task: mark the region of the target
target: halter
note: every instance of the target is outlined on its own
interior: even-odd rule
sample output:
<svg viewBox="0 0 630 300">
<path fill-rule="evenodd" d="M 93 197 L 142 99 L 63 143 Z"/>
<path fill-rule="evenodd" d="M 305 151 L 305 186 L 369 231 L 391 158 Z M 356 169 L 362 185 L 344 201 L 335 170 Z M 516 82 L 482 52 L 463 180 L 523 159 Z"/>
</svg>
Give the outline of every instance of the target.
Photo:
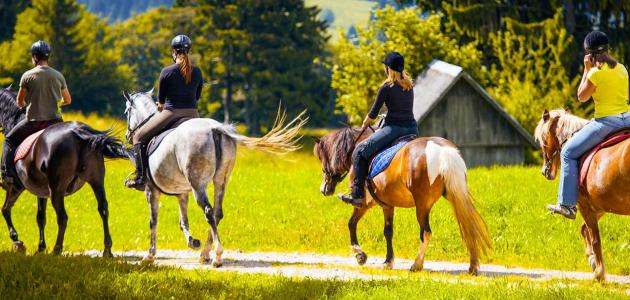
<svg viewBox="0 0 630 300">
<path fill-rule="evenodd" d="M 546 176 L 551 167 L 551 164 L 548 162 L 553 162 L 558 154 L 561 152 L 563 146 L 569 139 L 567 138 L 566 140 L 561 143 L 559 141 L 559 146 L 549 157 L 549 159 L 545 159 L 544 172 L 545 176 Z"/>
<path fill-rule="evenodd" d="M 136 131 L 148 122 L 156 113 L 152 113 L 145 119 L 141 122 L 134 128 L 132 129 L 128 127 L 129 135 L 127 138 L 127 141 L 130 142 L 133 140 L 133 137 Z M 128 125 L 130 122 L 130 114 L 129 113 L 127 118 L 128 120 Z"/>
</svg>

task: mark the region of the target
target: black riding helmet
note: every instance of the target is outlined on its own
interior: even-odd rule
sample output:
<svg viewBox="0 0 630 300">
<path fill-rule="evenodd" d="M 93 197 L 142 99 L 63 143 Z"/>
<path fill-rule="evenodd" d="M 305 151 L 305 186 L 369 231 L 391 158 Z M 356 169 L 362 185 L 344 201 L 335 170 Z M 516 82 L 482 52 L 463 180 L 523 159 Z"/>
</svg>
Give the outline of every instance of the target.
<svg viewBox="0 0 630 300">
<path fill-rule="evenodd" d="M 386 56 L 383 62 L 383 64 L 390 68 L 391 69 L 398 72 L 402 72 L 404 69 L 404 58 L 400 53 L 396 52 L 391 52 L 386 55 Z"/>
<path fill-rule="evenodd" d="M 593 52 L 601 52 L 609 49 L 609 40 L 606 34 L 600 31 L 593 31 L 586 36 L 584 40 L 584 47 L 586 51 Z"/>
<path fill-rule="evenodd" d="M 29 51 L 31 55 L 35 55 L 39 58 L 46 59 L 48 59 L 49 55 L 51 51 L 49 44 L 41 40 L 38 41 L 34 43 L 33 43 Z"/>
<path fill-rule="evenodd" d="M 192 46 L 192 42 L 190 38 L 188 36 L 184 35 L 179 35 L 175 37 L 174 37 L 171 42 L 171 48 L 175 49 L 178 52 L 189 52 Z"/>
</svg>

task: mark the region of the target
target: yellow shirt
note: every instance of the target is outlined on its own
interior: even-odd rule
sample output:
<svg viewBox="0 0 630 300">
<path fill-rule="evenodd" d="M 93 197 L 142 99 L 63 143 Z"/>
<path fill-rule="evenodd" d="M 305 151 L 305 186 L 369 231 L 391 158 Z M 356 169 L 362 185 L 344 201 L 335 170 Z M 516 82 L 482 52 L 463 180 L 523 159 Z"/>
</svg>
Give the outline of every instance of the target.
<svg viewBox="0 0 630 300">
<path fill-rule="evenodd" d="M 629 90 L 628 73 L 626 69 L 622 64 L 618 63 L 612 70 L 606 63 L 600 69 L 596 67 L 591 68 L 587 74 L 587 79 L 596 86 L 595 91 L 592 96 L 595 107 L 595 117 L 598 118 L 614 115 L 626 112 L 630 110 L 630 106 L 628 104 Z"/>
</svg>

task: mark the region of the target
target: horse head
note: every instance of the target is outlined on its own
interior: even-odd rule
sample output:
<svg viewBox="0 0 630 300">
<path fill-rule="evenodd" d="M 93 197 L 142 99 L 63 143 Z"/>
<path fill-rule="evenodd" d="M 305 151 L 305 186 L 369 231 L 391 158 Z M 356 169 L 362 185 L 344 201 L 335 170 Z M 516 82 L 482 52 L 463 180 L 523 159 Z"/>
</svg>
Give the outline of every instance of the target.
<svg viewBox="0 0 630 300">
<path fill-rule="evenodd" d="M 16 100 L 17 96 L 15 92 L 11 91 L 9 87 L 4 89 L 0 88 L 0 125 L 3 131 L 7 132 L 11 130 L 17 123 L 25 117 L 25 113 L 18 106 Z"/>
<path fill-rule="evenodd" d="M 322 169 L 322 183 L 320 186 L 320 192 L 325 196 L 329 196 L 333 194 L 338 184 L 345 178 L 349 171 L 352 163 L 352 152 L 357 142 L 358 131 L 349 127 L 334 131 L 315 141 L 314 149 L 314 153 L 321 163 Z"/>
<path fill-rule="evenodd" d="M 541 172 L 549 180 L 555 180 L 560 163 L 560 153 L 564 144 L 573 134 L 587 123 L 587 120 L 580 118 L 569 113 L 567 109 L 556 109 L 551 111 L 545 110 L 542 115 L 535 130 L 535 140 L 539 143 L 544 161 Z"/>
<path fill-rule="evenodd" d="M 127 116 L 127 126 L 126 137 L 129 142 L 132 137 L 134 132 L 145 123 L 150 118 L 157 113 L 157 106 L 152 97 L 153 89 L 146 93 L 139 92 L 130 94 L 124 91 L 123 92 L 123 96 L 126 101 L 126 106 L 125 113 Z"/>
</svg>

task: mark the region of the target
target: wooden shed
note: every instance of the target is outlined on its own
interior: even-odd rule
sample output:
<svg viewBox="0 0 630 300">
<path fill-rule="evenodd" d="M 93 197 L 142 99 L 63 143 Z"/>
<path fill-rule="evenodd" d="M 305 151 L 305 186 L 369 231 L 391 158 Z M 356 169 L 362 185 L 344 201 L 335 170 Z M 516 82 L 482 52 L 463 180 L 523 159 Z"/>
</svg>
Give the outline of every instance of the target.
<svg viewBox="0 0 630 300">
<path fill-rule="evenodd" d="M 414 87 L 414 115 L 417 122 L 421 136 L 439 136 L 450 140 L 457 144 L 468 167 L 479 166 L 524 164 L 526 150 L 536 147 L 534 138 L 511 116 L 466 72 L 461 67 L 438 60 L 433 60 L 416 80 Z"/>
</svg>

